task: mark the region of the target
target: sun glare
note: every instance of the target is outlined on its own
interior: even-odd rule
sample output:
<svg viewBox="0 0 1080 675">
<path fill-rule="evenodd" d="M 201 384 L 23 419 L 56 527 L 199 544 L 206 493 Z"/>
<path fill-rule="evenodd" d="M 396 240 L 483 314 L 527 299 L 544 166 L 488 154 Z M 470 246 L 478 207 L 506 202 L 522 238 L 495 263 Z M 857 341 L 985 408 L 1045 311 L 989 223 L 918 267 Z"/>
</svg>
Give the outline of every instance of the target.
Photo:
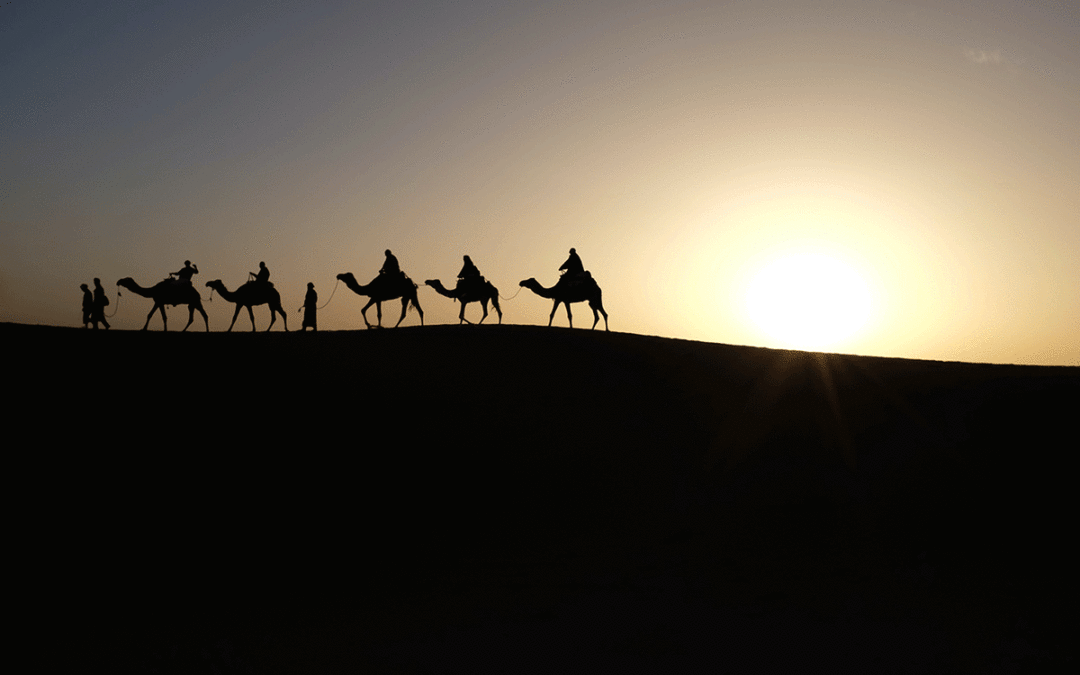
<svg viewBox="0 0 1080 675">
<path fill-rule="evenodd" d="M 865 281 L 851 266 L 828 254 L 816 253 L 798 253 L 773 259 L 758 270 L 751 280 L 746 298 L 747 310 L 751 320 L 771 340 L 786 348 L 817 350 L 834 348 L 855 335 L 868 319 L 871 309 L 871 294 Z"/>
</svg>

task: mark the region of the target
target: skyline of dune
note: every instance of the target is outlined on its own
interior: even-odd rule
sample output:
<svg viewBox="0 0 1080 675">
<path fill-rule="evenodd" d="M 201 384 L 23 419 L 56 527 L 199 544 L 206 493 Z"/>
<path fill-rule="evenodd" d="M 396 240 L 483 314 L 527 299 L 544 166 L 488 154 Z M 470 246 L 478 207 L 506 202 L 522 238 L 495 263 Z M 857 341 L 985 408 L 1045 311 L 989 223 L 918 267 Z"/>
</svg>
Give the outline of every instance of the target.
<svg viewBox="0 0 1080 675">
<path fill-rule="evenodd" d="M 80 286 L 99 276 L 116 309 L 113 328 L 138 329 L 152 304 L 126 292 L 117 308 L 115 282 L 127 276 L 149 287 L 191 259 L 212 330 L 225 330 L 234 309 L 204 286 L 219 278 L 232 290 L 265 260 L 294 329 L 308 281 L 320 294 L 319 330 L 361 329 L 363 299 L 334 284 L 339 272 L 369 282 L 391 248 L 419 289 L 426 324 L 457 323 L 458 305 L 422 285 L 429 278 L 451 285 L 466 253 L 506 298 L 528 277 L 550 287 L 572 246 L 602 287 L 612 330 L 710 342 L 933 360 L 1080 366 L 1080 10 L 1067 4 L 1010 2 L 614 2 L 303 3 L 286 1 L 230 3 L 11 2 L 0 11 L 0 321 L 79 326 Z M 546 325 L 552 304 L 525 290 L 503 305 L 505 324 Z M 183 327 L 187 311 L 170 307 L 170 329 Z M 591 311 L 578 304 L 574 326 L 588 326 Z M 396 321 L 399 304 L 384 306 L 384 324 Z M 260 331 L 269 323 L 264 305 L 254 310 Z"/>
</svg>

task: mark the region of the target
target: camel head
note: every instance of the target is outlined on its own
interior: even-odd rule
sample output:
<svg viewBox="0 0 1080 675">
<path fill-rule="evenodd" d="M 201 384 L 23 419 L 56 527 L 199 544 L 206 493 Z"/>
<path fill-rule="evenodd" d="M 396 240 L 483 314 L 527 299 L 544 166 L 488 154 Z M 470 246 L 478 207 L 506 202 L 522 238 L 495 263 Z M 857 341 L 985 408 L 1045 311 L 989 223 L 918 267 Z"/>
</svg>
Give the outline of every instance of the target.
<svg viewBox="0 0 1080 675">
<path fill-rule="evenodd" d="M 131 291 L 139 294 L 140 286 L 130 277 L 126 277 L 117 281 L 117 286 Z"/>
<path fill-rule="evenodd" d="M 211 289 L 211 295 L 216 290 L 219 294 L 223 294 L 224 290 L 224 283 L 220 280 L 212 280 L 207 282 L 206 282 L 205 286 Z"/>
<path fill-rule="evenodd" d="M 346 283 L 350 283 L 357 284 L 356 280 L 353 274 L 349 272 L 337 274 L 337 279 Z"/>
<path fill-rule="evenodd" d="M 440 280 L 436 279 L 427 280 L 423 283 L 428 286 L 434 288 L 439 288 L 443 286 Z"/>
<path fill-rule="evenodd" d="M 518 286 L 533 289 L 534 289 L 540 286 L 535 278 L 530 278 L 520 282 Z"/>
</svg>

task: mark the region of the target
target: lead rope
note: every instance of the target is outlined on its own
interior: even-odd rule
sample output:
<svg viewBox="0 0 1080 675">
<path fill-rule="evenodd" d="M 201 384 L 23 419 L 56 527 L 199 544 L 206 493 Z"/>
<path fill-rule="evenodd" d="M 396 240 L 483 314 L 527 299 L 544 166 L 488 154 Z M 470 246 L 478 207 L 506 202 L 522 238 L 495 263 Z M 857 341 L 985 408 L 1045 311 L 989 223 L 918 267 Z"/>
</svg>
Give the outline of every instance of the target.
<svg viewBox="0 0 1080 675">
<path fill-rule="evenodd" d="M 334 296 L 337 288 L 340 284 L 341 280 L 337 279 L 335 286 L 332 292 L 330 297 L 325 304 L 317 308 L 320 311 L 326 307 L 330 302 Z"/>
<path fill-rule="evenodd" d="M 119 284 L 117 284 L 117 302 L 112 314 L 103 314 L 107 318 L 111 318 L 115 316 L 119 308 L 120 288 Z"/>
<path fill-rule="evenodd" d="M 340 285 L 340 279 L 338 279 L 332 291 L 331 296 L 327 300 L 321 307 L 316 307 L 317 311 L 320 311 L 329 305 L 330 302 L 333 298 L 336 292 L 337 287 Z M 304 308 L 303 304 L 298 310 L 298 312 L 302 311 Z"/>
<path fill-rule="evenodd" d="M 519 286 L 518 291 L 514 295 L 509 297 L 505 297 L 499 292 L 499 297 L 504 301 L 510 301 L 517 297 L 517 296 L 521 291 L 524 287 L 523 286 Z"/>
</svg>

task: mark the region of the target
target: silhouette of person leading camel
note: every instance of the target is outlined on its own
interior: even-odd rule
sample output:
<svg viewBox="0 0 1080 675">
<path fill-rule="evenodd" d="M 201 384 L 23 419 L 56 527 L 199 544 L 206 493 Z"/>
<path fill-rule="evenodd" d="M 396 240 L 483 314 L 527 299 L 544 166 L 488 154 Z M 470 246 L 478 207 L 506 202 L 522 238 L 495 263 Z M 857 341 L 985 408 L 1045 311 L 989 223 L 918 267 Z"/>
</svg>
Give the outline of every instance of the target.
<svg viewBox="0 0 1080 675">
<path fill-rule="evenodd" d="M 97 329 L 99 323 L 103 324 L 105 329 L 109 329 L 110 325 L 107 321 L 104 314 L 105 308 L 110 302 L 106 295 L 99 278 L 94 279 L 93 305 L 90 320 L 95 330 Z"/>
<path fill-rule="evenodd" d="M 304 310 L 304 315 L 301 330 L 305 331 L 309 326 L 313 331 L 317 331 L 317 324 L 316 320 L 317 304 L 318 297 L 312 282 L 307 283 L 307 290 L 303 306 L 298 311 Z"/>
</svg>

